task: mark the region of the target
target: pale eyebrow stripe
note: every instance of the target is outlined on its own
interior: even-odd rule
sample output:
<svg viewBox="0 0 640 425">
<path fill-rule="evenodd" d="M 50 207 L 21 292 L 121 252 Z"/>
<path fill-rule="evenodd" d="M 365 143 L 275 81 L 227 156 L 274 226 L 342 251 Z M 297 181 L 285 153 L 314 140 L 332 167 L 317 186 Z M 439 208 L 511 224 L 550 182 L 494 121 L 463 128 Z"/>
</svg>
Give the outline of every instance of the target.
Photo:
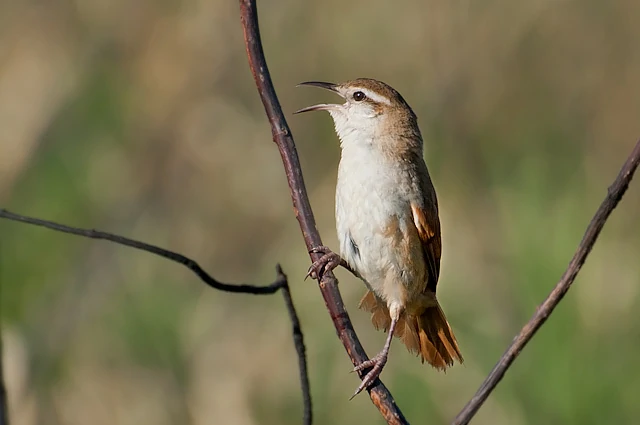
<svg viewBox="0 0 640 425">
<path fill-rule="evenodd" d="M 376 102 L 381 103 L 388 105 L 392 105 L 391 104 L 390 100 L 386 97 L 365 88 L 360 88 L 359 90 L 363 92 L 366 96 Z"/>
</svg>

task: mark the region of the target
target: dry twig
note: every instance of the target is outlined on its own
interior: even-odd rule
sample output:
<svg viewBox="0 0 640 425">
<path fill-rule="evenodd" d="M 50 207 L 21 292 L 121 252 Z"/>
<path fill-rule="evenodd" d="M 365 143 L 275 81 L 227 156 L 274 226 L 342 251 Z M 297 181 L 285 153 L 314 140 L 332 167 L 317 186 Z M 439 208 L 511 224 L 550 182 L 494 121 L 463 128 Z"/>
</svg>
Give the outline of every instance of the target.
<svg viewBox="0 0 640 425">
<path fill-rule="evenodd" d="M 279 264 L 276 266 L 277 276 L 274 282 L 266 286 L 260 286 L 244 284 L 236 285 L 221 282 L 215 279 L 202 269 L 197 262 L 181 254 L 149 244 L 117 235 L 92 229 L 84 229 L 68 226 L 45 220 L 24 216 L 0 208 L 0 217 L 29 224 L 43 227 L 62 232 L 89 238 L 105 240 L 152 253 L 183 265 L 192 271 L 205 283 L 214 289 L 227 292 L 260 295 L 269 295 L 281 290 L 292 323 L 294 344 L 298 358 L 300 379 L 303 398 L 303 424 L 308 425 L 312 424 L 310 387 L 308 378 L 305 347 L 298 317 L 291 296 L 287 278 Z M 0 425 L 7 425 L 8 421 L 3 422 L 0 415 Z"/>
<path fill-rule="evenodd" d="M 545 322 L 570 288 L 596 241 L 606 221 L 623 196 L 640 162 L 640 140 L 639 140 L 613 183 L 609 188 L 607 195 L 592 219 L 567 269 L 560 280 L 541 305 L 537 309 L 534 315 L 515 338 L 511 344 L 482 384 L 477 392 L 452 422 L 453 425 L 467 425 L 503 377 L 507 370 L 536 332 Z"/>
</svg>

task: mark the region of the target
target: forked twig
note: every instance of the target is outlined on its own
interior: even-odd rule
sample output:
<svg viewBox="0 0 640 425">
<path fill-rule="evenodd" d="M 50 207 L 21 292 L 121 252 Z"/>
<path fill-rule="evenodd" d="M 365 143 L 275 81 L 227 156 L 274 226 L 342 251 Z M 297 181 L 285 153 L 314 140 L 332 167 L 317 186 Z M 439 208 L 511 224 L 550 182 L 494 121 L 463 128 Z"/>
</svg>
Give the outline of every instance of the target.
<svg viewBox="0 0 640 425">
<path fill-rule="evenodd" d="M 567 269 L 560 280 L 541 305 L 537 309 L 534 315 L 515 338 L 473 397 L 465 406 L 453 421 L 452 425 L 467 425 L 501 380 L 508 369 L 539 328 L 544 324 L 555 308 L 570 288 L 596 241 L 606 221 L 623 196 L 640 162 L 640 140 L 639 140 L 613 183 L 609 188 L 607 195 L 592 219 Z"/>
<path fill-rule="evenodd" d="M 287 278 L 279 264 L 276 266 L 277 276 L 274 282 L 266 286 L 261 286 L 244 284 L 236 285 L 221 282 L 215 279 L 202 269 L 197 262 L 181 254 L 149 244 L 117 235 L 92 229 L 83 229 L 64 225 L 50 221 L 25 216 L 13 213 L 4 209 L 0 209 L 0 218 L 5 218 L 16 221 L 43 227 L 61 232 L 94 239 L 106 240 L 122 245 L 149 252 L 181 264 L 188 268 L 194 273 L 205 283 L 214 289 L 227 292 L 260 295 L 270 295 L 281 289 L 293 328 L 293 338 L 299 365 L 299 371 L 303 400 L 303 408 L 304 412 L 303 423 L 307 425 L 312 424 L 310 389 L 307 368 L 305 347 L 298 317 L 292 301 Z M 0 415 L 0 425 L 3 425 L 8 422 L 3 423 Z"/>
<path fill-rule="evenodd" d="M 322 244 L 308 198 L 294 141 L 275 92 L 265 59 L 260 36 L 255 0 L 240 0 L 241 19 L 249 64 L 272 130 L 273 140 L 280 151 L 290 189 L 293 205 L 308 251 Z M 368 358 L 354 330 L 337 286 L 337 281 L 333 273 L 325 273 L 319 285 L 323 298 L 339 337 L 354 365 L 359 364 Z M 407 424 L 407 421 L 396 404 L 391 394 L 381 381 L 377 380 L 368 390 L 372 401 L 389 424 Z M 311 261 L 316 261 L 321 255 L 317 253 L 310 252 Z M 361 378 L 365 375 L 360 371 Z"/>
</svg>

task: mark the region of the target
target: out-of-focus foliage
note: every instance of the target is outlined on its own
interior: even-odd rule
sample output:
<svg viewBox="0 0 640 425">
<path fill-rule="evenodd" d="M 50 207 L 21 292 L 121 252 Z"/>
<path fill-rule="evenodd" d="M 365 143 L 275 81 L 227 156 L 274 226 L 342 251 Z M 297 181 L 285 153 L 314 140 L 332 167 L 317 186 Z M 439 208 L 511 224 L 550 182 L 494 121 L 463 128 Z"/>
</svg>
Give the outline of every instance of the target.
<svg viewBox="0 0 640 425">
<path fill-rule="evenodd" d="M 328 0 L 313 3 L 282 0 L 259 3 L 263 41 L 274 81 L 286 114 L 332 95 L 294 85 L 309 79 L 340 81 L 362 76 L 381 79 L 398 89 L 419 114 L 427 159 L 440 199 L 444 248 L 439 297 L 457 334 L 466 362 L 445 374 L 435 372 L 395 344 L 383 377 L 407 416 L 415 423 L 444 424 L 466 403 L 515 334 L 560 277 L 592 215 L 640 133 L 640 1 L 448 1 L 381 2 Z M 103 229 L 173 249 L 196 259 L 223 281 L 269 283 L 280 261 L 289 276 L 305 334 L 317 424 L 381 423 L 366 396 L 346 401 L 357 383 L 313 281 L 302 282 L 309 261 L 291 208 L 281 164 L 246 62 L 236 1 L 11 0 L 0 3 L 0 207 L 77 226 Z M 129 249 L 5 221 L 0 222 L 1 319 L 12 420 L 13 425 L 111 424 L 298 424 L 301 414 L 297 365 L 281 296 L 257 297 L 214 292 L 178 265 Z M 636 182 L 615 212 L 571 292 L 519 359 L 473 423 L 481 425 L 634 423 L 640 414 L 640 329 L 638 325 L 640 269 L 640 185 Z M 320 229 L 327 244 L 334 247 L 333 194 L 339 150 L 329 117 L 320 113 L 289 117 Z M 338 272 L 347 306 L 368 352 L 377 352 L 385 336 L 371 328 L 367 315 L 356 308 L 364 286 L 343 271 Z"/>
</svg>

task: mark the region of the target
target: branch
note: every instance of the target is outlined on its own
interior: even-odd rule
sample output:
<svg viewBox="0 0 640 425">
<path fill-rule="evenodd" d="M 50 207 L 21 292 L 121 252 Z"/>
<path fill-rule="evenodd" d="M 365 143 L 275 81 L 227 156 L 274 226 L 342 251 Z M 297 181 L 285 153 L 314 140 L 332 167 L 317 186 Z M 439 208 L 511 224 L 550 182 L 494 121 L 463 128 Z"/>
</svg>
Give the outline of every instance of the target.
<svg viewBox="0 0 640 425">
<path fill-rule="evenodd" d="M 308 251 L 322 244 L 307 194 L 294 141 L 278 100 L 269 73 L 262 46 L 258 23 L 256 4 L 255 0 L 240 0 L 241 19 L 249 64 L 272 130 L 273 140 L 277 145 L 281 155 L 290 189 L 295 214 L 300 226 Z M 320 290 L 339 337 L 354 365 L 360 364 L 368 358 L 354 330 L 346 310 L 333 273 L 325 273 L 319 283 Z M 371 400 L 389 424 L 407 424 L 407 421 L 396 404 L 391 394 L 379 379 L 368 390 Z M 319 260 L 320 254 L 310 252 L 311 261 Z M 360 379 L 365 375 L 359 371 Z"/>
<path fill-rule="evenodd" d="M 633 176 L 640 162 L 640 140 L 639 140 L 613 183 L 609 188 L 607 195 L 592 219 L 567 269 L 560 280 L 529 321 L 522 329 L 475 394 L 453 421 L 451 425 L 464 425 L 468 424 L 501 380 L 508 369 L 522 350 L 548 318 L 570 288 L 596 241 L 606 221 L 625 193 Z"/>
<path fill-rule="evenodd" d="M 312 425 L 312 404 L 310 392 L 310 385 L 308 375 L 305 347 L 299 319 L 296 312 L 291 295 L 289 286 L 285 275 L 285 280 L 282 287 L 282 291 L 286 306 L 292 323 L 294 343 L 298 357 L 298 361 L 300 381 L 303 398 L 303 405 L 304 409 L 303 416 L 303 425 Z M 278 273 L 283 273 L 279 265 L 277 265 Z"/>
<path fill-rule="evenodd" d="M 152 253 L 183 265 L 189 269 L 194 273 L 205 283 L 214 289 L 235 293 L 244 293 L 258 295 L 266 295 L 275 293 L 281 288 L 286 280 L 285 276 L 279 273 L 276 281 L 266 286 L 259 286 L 244 284 L 238 285 L 223 283 L 213 278 L 200 267 L 197 262 L 185 256 L 159 247 L 135 240 L 130 239 L 117 235 L 93 229 L 84 229 L 68 226 L 45 220 L 19 215 L 0 208 L 0 218 L 4 217 L 12 220 L 43 227 L 66 233 L 82 236 L 88 238 L 105 240 Z"/>
<path fill-rule="evenodd" d="M 84 229 L 68 226 L 45 220 L 25 216 L 13 213 L 4 209 L 0 209 L 0 218 L 4 218 L 88 238 L 105 240 L 144 251 L 152 253 L 183 265 L 193 272 L 205 283 L 215 289 L 226 292 L 259 295 L 269 295 L 281 290 L 283 295 L 288 313 L 293 326 L 293 337 L 299 365 L 299 372 L 303 397 L 304 412 L 303 421 L 305 425 L 311 425 L 311 401 L 305 349 L 299 319 L 292 300 L 287 279 L 279 264 L 276 267 L 277 277 L 274 282 L 266 286 L 260 286 L 245 284 L 236 285 L 224 283 L 215 279 L 202 269 L 197 262 L 181 254 L 149 244 L 117 235 L 92 229 Z M 0 425 L 8 424 L 8 422 L 2 422 L 2 409 L 0 412 Z M 0 392 L 0 409 L 2 408 L 2 394 Z"/>
</svg>

